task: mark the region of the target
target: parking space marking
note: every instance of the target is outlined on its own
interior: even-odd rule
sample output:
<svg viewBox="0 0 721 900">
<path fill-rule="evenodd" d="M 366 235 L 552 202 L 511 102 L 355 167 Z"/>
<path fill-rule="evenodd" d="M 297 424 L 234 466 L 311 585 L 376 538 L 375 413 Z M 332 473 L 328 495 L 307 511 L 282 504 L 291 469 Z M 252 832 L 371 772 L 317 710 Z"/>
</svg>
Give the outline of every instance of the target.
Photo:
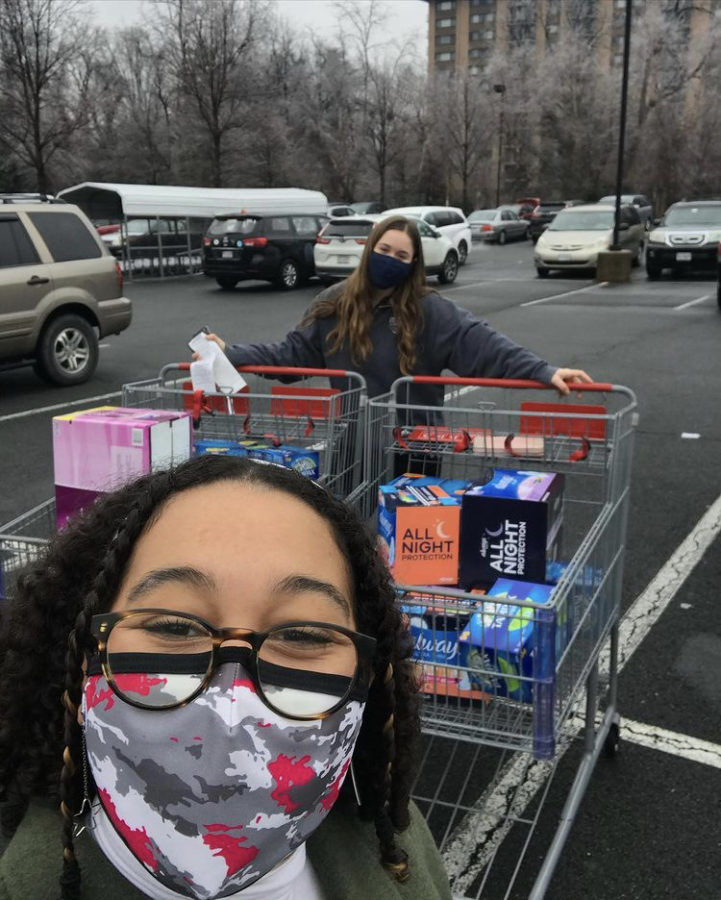
<svg viewBox="0 0 721 900">
<path fill-rule="evenodd" d="M 454 831 L 443 853 L 444 864 L 453 882 L 454 891 L 461 893 L 470 887 L 488 863 L 512 826 L 514 820 L 520 817 L 544 784 L 550 770 L 548 761 L 528 761 L 528 754 L 516 753 L 505 766 L 494 785 L 476 801 L 475 807 Z M 618 668 L 620 672 L 681 587 L 721 529 L 721 494 L 625 614 L 620 624 Z M 651 726 L 621 720 L 621 735 L 623 740 L 628 723 L 630 741 L 697 762 L 721 767 L 721 747 L 713 744 Z M 610 655 L 607 648 L 599 655 L 600 672 L 608 672 Z M 568 746 L 559 749 L 553 762 L 557 765 L 567 750 Z M 583 722 L 578 713 L 568 723 L 582 728 Z M 483 842 L 481 853 L 475 853 L 479 840 Z M 583 695 L 576 706 L 580 711 Z"/>
<path fill-rule="evenodd" d="M 53 412 L 67 408 L 94 402 L 120 397 L 123 392 L 117 391 L 114 392 L 55 405 L 37 408 L 16 413 L 0 416 L 0 422 L 3 422 L 49 412 Z"/>
<path fill-rule="evenodd" d="M 716 744 L 686 735 L 673 732 L 651 725 L 621 718 L 621 730 L 622 740 L 627 741 L 651 749 L 671 754 L 690 761 L 714 767 L 721 768 L 721 745 Z"/>
<path fill-rule="evenodd" d="M 527 307 L 554 300 L 563 297 L 586 292 L 607 286 L 608 282 L 601 282 L 584 287 L 548 296 L 519 304 L 523 307 Z"/>
<path fill-rule="evenodd" d="M 704 301 L 710 298 L 712 296 L 709 294 L 705 294 L 705 295 L 687 302 L 681 305 L 673 307 L 674 310 L 682 310 Z"/>
</svg>

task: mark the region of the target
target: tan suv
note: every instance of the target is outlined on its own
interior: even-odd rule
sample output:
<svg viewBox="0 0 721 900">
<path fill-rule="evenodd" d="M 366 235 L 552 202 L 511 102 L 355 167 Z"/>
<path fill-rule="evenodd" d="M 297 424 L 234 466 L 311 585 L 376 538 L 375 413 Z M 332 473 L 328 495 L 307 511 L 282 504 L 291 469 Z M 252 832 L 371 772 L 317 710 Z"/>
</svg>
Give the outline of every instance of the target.
<svg viewBox="0 0 721 900">
<path fill-rule="evenodd" d="M 130 325 L 132 314 L 131 300 L 123 296 L 123 279 L 121 269 L 79 207 L 64 203 L 26 202 L 0 198 L 0 364 L 34 361 L 36 372 L 57 385 L 79 384 L 89 379 L 97 367 L 99 338 L 119 333 Z"/>
</svg>

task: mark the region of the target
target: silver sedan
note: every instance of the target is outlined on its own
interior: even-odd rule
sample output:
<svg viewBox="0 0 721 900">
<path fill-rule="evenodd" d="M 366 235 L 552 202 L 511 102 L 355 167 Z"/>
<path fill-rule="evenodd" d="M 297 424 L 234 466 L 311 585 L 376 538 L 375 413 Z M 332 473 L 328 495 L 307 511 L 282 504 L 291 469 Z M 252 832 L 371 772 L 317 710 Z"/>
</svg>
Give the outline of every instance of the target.
<svg viewBox="0 0 721 900">
<path fill-rule="evenodd" d="M 473 240 L 483 240 L 487 242 L 496 242 L 502 245 L 509 240 L 523 240 L 527 239 L 528 221 L 520 218 L 511 208 L 500 207 L 496 209 L 475 210 L 468 217 L 468 222 L 470 226 Z"/>
</svg>

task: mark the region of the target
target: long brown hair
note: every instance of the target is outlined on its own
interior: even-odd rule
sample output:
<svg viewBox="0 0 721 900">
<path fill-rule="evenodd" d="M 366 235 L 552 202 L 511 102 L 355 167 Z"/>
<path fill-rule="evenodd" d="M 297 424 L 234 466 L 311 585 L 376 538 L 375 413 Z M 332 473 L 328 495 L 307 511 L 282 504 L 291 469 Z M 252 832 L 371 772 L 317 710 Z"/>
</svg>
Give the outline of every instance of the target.
<svg viewBox="0 0 721 900">
<path fill-rule="evenodd" d="M 416 361 L 416 336 L 422 322 L 421 299 L 433 290 L 427 286 L 421 241 L 417 225 L 414 221 L 403 216 L 391 216 L 377 223 L 370 234 L 357 267 L 337 294 L 320 300 L 309 310 L 300 326 L 307 325 L 319 318 L 337 316 L 338 323 L 328 336 L 329 352 L 334 353 L 347 342 L 354 363 L 366 360 L 372 351 L 370 329 L 373 313 L 373 298 L 375 289 L 369 277 L 370 255 L 383 235 L 391 229 L 406 232 L 414 245 L 410 277 L 394 289 L 389 298 L 396 325 L 400 370 L 405 375 L 412 374 Z"/>
</svg>

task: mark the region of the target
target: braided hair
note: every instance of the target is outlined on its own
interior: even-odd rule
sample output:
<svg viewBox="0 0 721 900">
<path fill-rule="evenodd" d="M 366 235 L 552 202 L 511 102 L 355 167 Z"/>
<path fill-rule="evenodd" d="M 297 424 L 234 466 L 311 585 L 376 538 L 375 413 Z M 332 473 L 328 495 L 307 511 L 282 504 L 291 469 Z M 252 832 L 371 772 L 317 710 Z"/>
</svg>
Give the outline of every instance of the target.
<svg viewBox="0 0 721 900">
<path fill-rule="evenodd" d="M 78 900 L 82 876 L 73 849 L 74 818 L 81 809 L 86 790 L 94 796 L 93 776 L 86 771 L 78 713 L 81 702 L 84 664 L 95 648 L 89 624 L 92 615 L 111 609 L 135 545 L 171 497 L 189 489 L 225 480 L 240 481 L 283 491 L 306 503 L 328 522 L 351 573 L 355 617 L 358 630 L 377 639 L 372 682 L 353 758 L 361 805 L 359 815 L 374 822 L 379 841 L 381 862 L 399 881 L 408 878 L 408 859 L 396 843 L 396 833 L 409 825 L 409 800 L 419 738 L 418 689 L 409 634 L 401 619 L 390 577 L 375 548 L 374 538 L 353 510 L 296 472 L 239 458 L 203 456 L 168 471 L 145 476 L 97 501 L 54 538 L 43 558 L 18 579 L 17 589 L 0 622 L 0 695 L 5 699 L 0 716 L 0 798 L 3 802 L 1 826 L 7 837 L 13 833 L 33 796 L 52 796 L 61 803 L 63 863 L 61 879 L 61 900 Z"/>
</svg>

